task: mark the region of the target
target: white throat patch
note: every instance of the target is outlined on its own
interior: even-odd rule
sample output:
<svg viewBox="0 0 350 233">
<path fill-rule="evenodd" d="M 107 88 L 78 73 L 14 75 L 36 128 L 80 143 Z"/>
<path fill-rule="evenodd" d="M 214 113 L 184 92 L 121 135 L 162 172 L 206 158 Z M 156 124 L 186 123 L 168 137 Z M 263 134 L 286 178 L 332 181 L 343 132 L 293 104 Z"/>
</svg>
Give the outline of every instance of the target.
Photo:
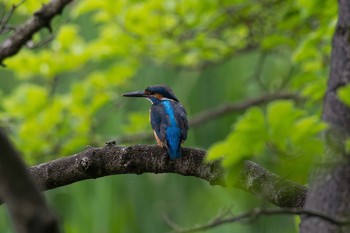
<svg viewBox="0 0 350 233">
<path fill-rule="evenodd" d="M 166 100 L 173 101 L 175 100 L 171 99 L 163 97 L 163 98 L 160 99 L 161 101 Z"/>
</svg>

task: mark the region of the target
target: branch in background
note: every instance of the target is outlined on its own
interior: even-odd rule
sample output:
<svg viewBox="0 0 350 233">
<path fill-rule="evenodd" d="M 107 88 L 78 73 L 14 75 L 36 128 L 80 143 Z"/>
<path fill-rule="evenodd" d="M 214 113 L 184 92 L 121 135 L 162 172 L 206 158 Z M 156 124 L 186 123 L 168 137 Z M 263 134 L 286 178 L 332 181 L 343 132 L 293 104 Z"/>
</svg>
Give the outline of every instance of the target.
<svg viewBox="0 0 350 233">
<path fill-rule="evenodd" d="M 224 104 L 214 108 L 202 112 L 194 116 L 190 121 L 190 126 L 196 127 L 206 122 L 223 116 L 231 113 L 243 111 L 251 107 L 266 104 L 272 101 L 281 99 L 285 99 L 300 100 L 300 98 L 298 95 L 289 93 L 276 93 L 272 94 L 268 94 L 248 100 L 240 102 Z"/>
<path fill-rule="evenodd" d="M 59 232 L 58 224 L 56 218 L 49 208 L 48 208 L 42 195 L 39 191 L 22 161 L 2 130 L 0 130 L 0 146 L 1 150 L 0 163 L 0 195 L 3 201 L 6 202 L 17 232 L 22 233 L 54 233 Z"/>
<path fill-rule="evenodd" d="M 266 85 L 262 79 L 263 72 L 268 55 L 266 52 L 262 52 L 259 56 L 256 62 L 255 67 L 253 71 L 252 76 L 251 78 L 256 81 L 258 85 L 259 85 L 261 89 L 266 91 L 269 89 L 267 85 Z"/>
<path fill-rule="evenodd" d="M 167 221 L 174 229 L 173 233 L 183 233 L 200 232 L 212 229 L 225 224 L 238 222 L 244 220 L 249 220 L 264 216 L 281 215 L 302 215 L 308 218 L 318 218 L 328 222 L 335 225 L 350 225 L 350 221 L 345 219 L 344 220 L 338 219 L 332 217 L 319 212 L 297 208 L 268 209 L 262 209 L 258 208 L 253 210 L 239 215 L 227 217 L 222 216 L 218 218 L 214 218 L 213 220 L 206 224 L 190 228 L 182 228 L 174 223 L 167 219 Z"/>
<path fill-rule="evenodd" d="M 193 117 L 189 121 L 189 127 L 193 128 L 197 127 L 209 121 L 232 113 L 239 112 L 243 111 L 253 106 L 257 106 L 261 105 L 266 104 L 272 101 L 282 99 L 291 99 L 297 101 L 302 98 L 296 94 L 290 93 L 275 93 L 273 94 L 268 94 L 248 100 L 243 101 L 239 102 L 223 104 L 213 108 L 199 113 Z M 121 144 L 128 143 L 133 143 L 143 141 L 148 141 L 153 139 L 153 134 L 147 133 L 138 133 L 140 134 L 126 135 L 116 140 Z"/>
<path fill-rule="evenodd" d="M 50 35 L 43 39 L 39 42 L 37 43 L 32 42 L 34 41 L 27 41 L 29 42 L 25 45 L 30 49 L 37 49 L 42 47 L 48 44 L 53 41 L 56 37 L 57 36 L 55 32 L 54 34 L 50 34 Z"/>
<path fill-rule="evenodd" d="M 207 181 L 213 185 L 225 185 L 223 179 L 223 171 L 219 162 L 209 163 L 203 163 L 206 151 L 192 148 L 183 148 L 181 158 L 174 161 L 169 159 L 166 150 L 156 145 L 137 145 L 125 147 L 115 145 L 111 142 L 104 147 L 98 148 L 88 148 L 87 150 L 71 156 L 58 159 L 28 168 L 36 181 L 41 184 L 44 190 L 52 189 L 74 183 L 82 180 L 91 179 L 112 175 L 122 174 L 165 173 L 174 173 L 186 176 L 193 176 Z M 306 187 L 281 178 L 252 162 L 246 161 L 242 167 L 240 181 L 238 187 L 247 191 L 281 207 L 301 207 L 307 191 Z M 262 185 L 258 182 L 266 182 L 268 188 L 260 188 Z M 300 200 L 299 202 L 284 200 L 284 198 L 295 200 Z M 291 193 L 285 193 L 289 190 L 295 190 Z"/>
<path fill-rule="evenodd" d="M 15 28 L 9 25 L 8 26 L 9 21 L 12 16 L 14 12 L 25 0 L 22 0 L 21 2 L 17 4 L 13 4 L 8 12 L 6 12 L 6 6 L 8 3 L 7 4 L 3 3 L 0 3 L 0 5 L 3 9 L 3 11 L 0 18 L 0 35 L 3 34 L 4 34 L 14 29 Z"/>
<path fill-rule="evenodd" d="M 50 2 L 42 6 L 42 8 L 36 12 L 33 16 L 24 23 L 17 28 L 12 35 L 1 44 L 0 45 L 0 64 L 4 66 L 3 62 L 5 58 L 15 55 L 32 37 L 36 32 L 45 27 L 51 32 L 51 21 L 55 15 L 62 14 L 63 8 L 73 0 L 51 0 Z"/>
</svg>

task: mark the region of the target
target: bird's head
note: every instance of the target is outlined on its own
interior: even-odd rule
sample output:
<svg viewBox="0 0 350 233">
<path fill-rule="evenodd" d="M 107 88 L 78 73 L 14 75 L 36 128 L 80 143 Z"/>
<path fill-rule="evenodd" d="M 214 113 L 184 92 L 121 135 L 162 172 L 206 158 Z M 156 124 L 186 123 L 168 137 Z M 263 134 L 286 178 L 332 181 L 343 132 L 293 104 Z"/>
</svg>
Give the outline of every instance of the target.
<svg viewBox="0 0 350 233">
<path fill-rule="evenodd" d="M 138 91 L 130 92 L 123 94 L 124 97 L 144 97 L 149 99 L 153 102 L 155 102 L 157 100 L 159 101 L 167 99 L 179 102 L 179 101 L 176 97 L 173 92 L 168 86 L 164 85 L 153 85 L 155 86 L 150 86 L 146 88 L 146 89 L 142 91 Z"/>
</svg>

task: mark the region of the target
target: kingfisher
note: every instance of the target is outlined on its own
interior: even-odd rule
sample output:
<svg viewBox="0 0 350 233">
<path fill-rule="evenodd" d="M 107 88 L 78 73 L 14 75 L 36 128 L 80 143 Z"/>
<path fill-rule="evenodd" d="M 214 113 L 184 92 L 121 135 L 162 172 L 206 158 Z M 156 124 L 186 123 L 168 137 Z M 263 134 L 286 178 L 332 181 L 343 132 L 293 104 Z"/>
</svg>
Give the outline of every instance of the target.
<svg viewBox="0 0 350 233">
<path fill-rule="evenodd" d="M 181 157 L 181 145 L 187 138 L 188 123 L 186 110 L 176 97 L 170 87 L 163 85 L 154 85 L 146 88 L 146 90 L 130 92 L 123 94 L 124 97 L 144 97 L 151 101 L 152 105 L 150 109 L 150 121 L 152 129 L 153 129 L 155 138 L 158 144 L 162 147 L 166 147 L 168 152 L 169 157 L 173 160 Z"/>
</svg>

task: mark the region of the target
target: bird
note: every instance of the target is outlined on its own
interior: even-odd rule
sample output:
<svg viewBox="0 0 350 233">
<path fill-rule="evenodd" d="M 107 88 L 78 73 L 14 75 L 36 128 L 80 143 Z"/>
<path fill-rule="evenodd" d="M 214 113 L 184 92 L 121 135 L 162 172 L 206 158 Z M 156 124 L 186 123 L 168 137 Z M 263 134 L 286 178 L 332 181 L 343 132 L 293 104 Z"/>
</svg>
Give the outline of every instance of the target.
<svg viewBox="0 0 350 233">
<path fill-rule="evenodd" d="M 150 110 L 150 121 L 157 143 L 162 147 L 166 147 L 169 156 L 171 160 L 174 160 L 181 157 L 181 145 L 187 138 L 188 125 L 187 114 L 185 109 L 168 85 L 160 84 L 162 85 L 155 85 L 147 87 L 146 90 L 129 92 L 122 95 L 125 97 L 141 97 L 146 98 L 151 101 L 152 104 Z"/>
</svg>

